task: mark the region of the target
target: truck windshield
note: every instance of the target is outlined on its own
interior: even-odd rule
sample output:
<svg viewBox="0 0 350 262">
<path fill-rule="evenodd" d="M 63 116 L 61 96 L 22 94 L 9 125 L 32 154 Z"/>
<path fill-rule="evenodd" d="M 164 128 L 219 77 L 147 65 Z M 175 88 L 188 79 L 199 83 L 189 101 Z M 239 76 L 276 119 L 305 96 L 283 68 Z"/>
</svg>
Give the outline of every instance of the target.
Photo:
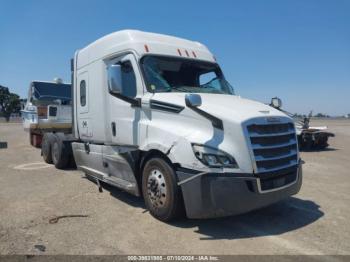
<svg viewBox="0 0 350 262">
<path fill-rule="evenodd" d="M 234 95 L 233 87 L 226 81 L 219 67 L 216 63 L 205 62 L 203 61 L 172 57 L 152 56 L 149 55 L 142 58 L 141 63 L 146 84 L 149 91 L 154 92 L 176 92 L 199 93 L 204 93 L 225 94 Z"/>
</svg>

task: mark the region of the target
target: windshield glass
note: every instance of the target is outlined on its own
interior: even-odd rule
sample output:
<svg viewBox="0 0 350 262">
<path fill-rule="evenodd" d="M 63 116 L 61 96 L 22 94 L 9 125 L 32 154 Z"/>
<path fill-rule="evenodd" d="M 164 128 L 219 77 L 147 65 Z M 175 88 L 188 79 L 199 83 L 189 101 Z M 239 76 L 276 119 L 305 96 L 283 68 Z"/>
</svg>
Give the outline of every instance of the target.
<svg viewBox="0 0 350 262">
<path fill-rule="evenodd" d="M 216 63 L 205 62 L 203 61 L 172 57 L 152 56 L 145 56 L 141 61 L 144 76 L 148 90 L 152 92 L 177 92 L 200 93 L 228 94 L 233 95 L 234 93 L 232 86 L 226 81 L 219 67 Z"/>
</svg>

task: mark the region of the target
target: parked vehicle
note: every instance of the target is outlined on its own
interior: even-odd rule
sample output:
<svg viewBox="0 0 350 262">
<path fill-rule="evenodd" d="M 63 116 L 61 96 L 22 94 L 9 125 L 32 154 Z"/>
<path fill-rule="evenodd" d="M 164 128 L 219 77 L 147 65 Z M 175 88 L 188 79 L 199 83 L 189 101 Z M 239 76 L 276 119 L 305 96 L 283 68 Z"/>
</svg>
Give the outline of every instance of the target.
<svg viewBox="0 0 350 262">
<path fill-rule="evenodd" d="M 21 113 L 23 122 L 24 129 L 29 132 L 30 144 L 37 147 L 40 147 L 44 133 L 49 132 L 60 132 L 71 133 L 72 127 L 72 111 L 71 98 L 71 84 L 65 84 L 58 78 L 52 82 L 38 81 L 32 81 L 30 84 L 27 101 Z"/>
<path fill-rule="evenodd" d="M 294 120 L 296 128 L 296 132 L 298 140 L 299 150 L 323 150 L 329 146 L 328 141 L 328 137 L 335 137 L 334 133 L 327 131 L 327 126 L 310 126 L 310 123 L 312 115 L 312 110 L 308 117 L 304 117 L 302 120 L 299 118 L 295 117 Z M 293 114 L 289 112 L 284 110 L 281 108 L 282 102 L 279 98 L 275 97 L 273 99 L 281 101 L 279 107 L 274 106 L 271 101 L 271 106 L 272 106 L 288 115 L 288 116 L 293 117 Z"/>
<path fill-rule="evenodd" d="M 328 141 L 329 137 L 335 137 L 334 133 L 327 131 L 328 127 L 326 126 L 310 126 L 310 121 L 311 117 L 309 116 L 310 117 L 306 117 L 302 120 L 296 120 L 296 127 L 299 146 L 300 149 L 309 150 L 322 150 L 328 147 L 329 146 Z"/>
<path fill-rule="evenodd" d="M 174 219 L 185 212 L 188 218 L 207 218 L 238 214 L 269 205 L 297 193 L 302 185 L 302 172 L 294 123 L 290 117 L 268 105 L 241 98 L 235 94 L 233 88 L 227 81 L 213 55 L 203 44 L 175 37 L 132 30 L 125 30 L 110 34 L 75 52 L 71 65 L 73 90 L 72 108 L 73 112 L 71 135 L 56 131 L 43 133 L 42 153 L 46 162 L 53 162 L 57 168 L 65 168 L 70 158 L 74 156 L 77 167 L 98 183 L 102 181 L 122 189 L 136 196 L 143 196 L 147 208 L 154 217 L 164 221 Z"/>
</svg>

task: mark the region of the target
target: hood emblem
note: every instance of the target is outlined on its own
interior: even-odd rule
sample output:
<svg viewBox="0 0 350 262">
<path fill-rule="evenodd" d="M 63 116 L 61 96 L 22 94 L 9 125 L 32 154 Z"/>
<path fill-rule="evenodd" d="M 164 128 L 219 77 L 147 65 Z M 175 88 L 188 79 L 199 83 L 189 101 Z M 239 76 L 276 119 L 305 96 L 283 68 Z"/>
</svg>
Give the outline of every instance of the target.
<svg viewBox="0 0 350 262">
<path fill-rule="evenodd" d="M 277 117 L 267 117 L 266 120 L 267 122 L 272 123 L 281 122 L 281 119 Z"/>
<path fill-rule="evenodd" d="M 271 112 L 267 110 L 263 110 L 258 112 L 265 114 L 269 114 Z"/>
</svg>

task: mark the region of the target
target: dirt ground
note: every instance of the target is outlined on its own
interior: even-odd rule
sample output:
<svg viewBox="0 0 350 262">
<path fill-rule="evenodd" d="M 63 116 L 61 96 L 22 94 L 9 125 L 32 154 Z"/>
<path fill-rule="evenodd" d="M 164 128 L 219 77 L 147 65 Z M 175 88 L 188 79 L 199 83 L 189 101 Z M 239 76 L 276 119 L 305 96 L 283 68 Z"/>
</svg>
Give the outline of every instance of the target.
<svg viewBox="0 0 350 262">
<path fill-rule="evenodd" d="M 30 146 L 26 134 L 19 123 L 0 123 L 0 141 L 8 141 L 8 149 L 0 149 L 0 254 L 164 254 L 346 254 L 350 253 L 350 120 L 328 120 L 326 121 L 313 121 L 312 125 L 327 125 L 337 136 L 330 139 L 330 149 L 318 152 L 302 152 L 304 180 L 300 193 L 282 202 L 263 209 L 239 216 L 218 219 L 202 220 L 183 220 L 168 224 L 155 219 L 146 211 L 142 200 L 109 186 L 104 186 L 104 193 L 99 193 L 96 185 L 85 178 L 82 172 L 75 170 L 57 170 L 53 166 L 44 164 L 39 150 Z M 64 217 L 53 224 L 48 223 L 51 218 L 64 215 L 77 215 L 82 217 Z"/>
</svg>

